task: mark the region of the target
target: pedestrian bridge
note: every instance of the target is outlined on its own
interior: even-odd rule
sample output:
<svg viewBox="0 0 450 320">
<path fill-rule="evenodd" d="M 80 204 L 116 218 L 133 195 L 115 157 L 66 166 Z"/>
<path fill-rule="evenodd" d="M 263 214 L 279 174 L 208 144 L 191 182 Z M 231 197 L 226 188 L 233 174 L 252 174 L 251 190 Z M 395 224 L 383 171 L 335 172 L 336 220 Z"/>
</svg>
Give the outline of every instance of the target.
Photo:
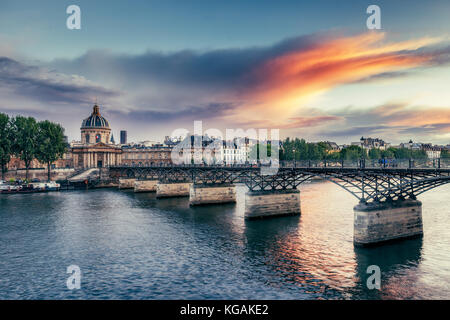
<svg viewBox="0 0 450 320">
<path fill-rule="evenodd" d="M 266 167 L 261 165 L 207 166 L 194 165 L 174 166 L 128 167 L 124 166 L 109 167 L 110 177 L 123 183 L 143 183 L 143 181 L 153 181 L 153 189 L 158 197 L 189 196 L 191 205 L 235 202 L 234 184 L 241 183 L 248 187 L 245 203 L 245 218 L 250 219 L 287 215 L 300 214 L 300 192 L 298 187 L 303 183 L 317 178 L 327 180 L 339 186 L 349 192 L 360 201 L 354 208 L 355 222 L 354 244 L 365 245 L 403 238 L 421 236 L 423 232 L 422 223 L 422 203 L 416 199 L 422 193 L 450 182 L 450 163 L 439 160 L 418 162 L 410 160 L 393 162 L 360 160 L 356 162 L 331 162 L 319 161 L 279 162 L 279 167 L 271 170 L 262 170 Z"/>
</svg>

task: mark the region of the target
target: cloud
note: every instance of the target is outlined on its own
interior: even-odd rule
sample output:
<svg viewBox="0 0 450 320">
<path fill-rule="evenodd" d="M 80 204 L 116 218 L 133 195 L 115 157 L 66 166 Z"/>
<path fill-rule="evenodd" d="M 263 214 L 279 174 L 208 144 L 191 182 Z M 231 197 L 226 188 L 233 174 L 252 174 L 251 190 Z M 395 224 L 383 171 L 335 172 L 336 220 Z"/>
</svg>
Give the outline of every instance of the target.
<svg viewBox="0 0 450 320">
<path fill-rule="evenodd" d="M 202 51 L 185 50 L 174 52 L 148 51 L 142 54 L 121 54 L 106 50 L 92 50 L 75 59 L 57 59 L 50 62 L 29 64 L 5 57 L 0 58 L 0 93 L 4 104 L 10 102 L 43 110 L 49 106 L 88 105 L 97 97 L 102 107 L 115 119 L 138 126 L 151 123 L 160 127 L 167 122 L 172 123 L 195 120 L 209 120 L 213 123 L 229 127 L 277 128 L 291 130 L 306 128 L 312 132 L 319 130 L 337 136 L 344 134 L 344 125 L 349 128 L 346 134 L 351 135 L 364 130 L 372 134 L 394 132 L 405 134 L 408 127 L 435 126 L 425 132 L 447 130 L 438 125 L 448 123 L 447 115 L 441 109 L 416 111 L 410 106 L 397 105 L 383 106 L 364 111 L 352 108 L 325 113 L 321 110 L 312 110 L 307 106 L 312 99 L 336 87 L 406 77 L 428 67 L 440 66 L 448 64 L 450 48 L 443 46 L 444 40 L 437 38 L 421 38 L 404 41 L 388 41 L 385 34 L 380 32 L 369 32 L 363 34 L 348 36 L 330 33 L 321 33 L 289 39 L 268 46 Z"/>
<path fill-rule="evenodd" d="M 374 135 L 381 137 L 389 141 L 399 141 L 412 139 L 415 140 L 417 136 L 447 144 L 449 142 L 443 139 L 450 131 L 450 107 L 433 107 L 415 106 L 409 103 L 403 103 L 391 103 L 378 106 L 363 110 L 349 107 L 334 111 L 333 115 L 343 119 L 342 125 L 338 128 L 330 129 L 323 129 L 321 134 L 325 136 L 344 137 L 348 138 L 361 136 Z"/>
<path fill-rule="evenodd" d="M 213 103 L 203 106 L 191 106 L 181 111 L 171 110 L 161 111 L 147 110 L 126 112 L 120 111 L 112 111 L 109 113 L 118 116 L 125 116 L 132 121 L 152 122 L 169 121 L 187 121 L 204 120 L 220 118 L 225 114 L 227 110 L 233 107 L 229 104 L 223 103 Z"/>
<path fill-rule="evenodd" d="M 78 104 L 91 102 L 97 96 L 115 96 L 119 94 L 116 91 L 110 90 L 95 84 L 81 76 L 75 75 L 67 75 L 36 66 L 31 66 L 6 57 L 0 57 L 0 86 L 2 95 L 15 95 L 44 103 Z"/>
<path fill-rule="evenodd" d="M 228 106 L 227 112 L 223 114 L 223 120 L 235 124 L 252 124 L 270 123 L 279 127 L 289 127 L 295 118 L 302 117 L 307 104 L 315 96 L 340 85 L 368 82 L 406 76 L 422 67 L 439 65 L 449 61 L 449 48 L 435 49 L 436 45 L 443 41 L 439 38 L 422 38 L 405 41 L 387 42 L 383 32 L 369 32 L 360 35 L 346 36 L 324 33 L 288 39 L 271 46 L 208 51 L 202 52 L 187 50 L 170 53 L 149 51 L 140 55 L 115 54 L 105 50 L 93 50 L 76 59 L 57 59 L 49 65 L 62 72 L 69 73 L 77 72 L 88 79 L 114 87 L 128 93 L 127 111 L 151 111 L 164 112 L 168 109 L 185 113 L 193 106 L 205 106 L 219 104 Z"/>
<path fill-rule="evenodd" d="M 439 43 L 439 39 L 429 38 L 393 43 L 384 43 L 384 33 L 367 33 L 361 35 L 331 39 L 324 41 L 318 41 L 306 49 L 289 51 L 267 61 L 254 70 L 250 77 L 254 80 L 250 81 L 251 85 L 242 93 L 247 100 L 247 116 L 257 109 L 261 116 L 282 119 L 290 117 L 301 109 L 313 97 L 334 87 L 370 78 L 373 80 L 381 75 L 398 75 L 406 70 L 430 65 L 435 55 L 419 49 Z"/>
</svg>

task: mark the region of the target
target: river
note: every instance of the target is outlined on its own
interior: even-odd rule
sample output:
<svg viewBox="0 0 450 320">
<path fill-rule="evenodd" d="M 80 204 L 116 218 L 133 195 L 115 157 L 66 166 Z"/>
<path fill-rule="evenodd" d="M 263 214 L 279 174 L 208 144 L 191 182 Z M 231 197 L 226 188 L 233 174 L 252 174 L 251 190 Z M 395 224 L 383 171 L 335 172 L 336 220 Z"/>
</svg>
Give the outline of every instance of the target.
<svg viewBox="0 0 450 320">
<path fill-rule="evenodd" d="M 354 248 L 353 243 L 353 207 L 357 202 L 356 198 L 332 183 L 319 182 L 301 185 L 301 216 L 252 221 L 244 221 L 244 199 L 246 187 L 237 186 L 237 204 L 189 207 L 188 198 L 158 199 L 151 193 L 136 194 L 132 192 L 107 189 L 30 194 L 0 195 L 0 299 L 450 299 L 450 208 L 448 204 L 449 185 L 429 191 L 418 198 L 423 202 L 424 237 L 371 248 Z M 369 276 L 366 272 L 369 265 L 378 265 L 381 270 L 381 290 L 369 290 L 365 284 Z M 81 270 L 81 289 L 69 290 L 66 285 L 68 265 L 78 265 Z"/>
</svg>

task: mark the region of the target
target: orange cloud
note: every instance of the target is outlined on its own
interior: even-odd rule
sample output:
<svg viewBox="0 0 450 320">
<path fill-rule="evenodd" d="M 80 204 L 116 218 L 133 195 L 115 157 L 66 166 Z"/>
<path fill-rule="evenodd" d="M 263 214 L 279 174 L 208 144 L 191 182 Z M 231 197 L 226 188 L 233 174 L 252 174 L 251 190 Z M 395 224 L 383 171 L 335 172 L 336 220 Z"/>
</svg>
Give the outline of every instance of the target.
<svg viewBox="0 0 450 320">
<path fill-rule="evenodd" d="M 437 43 L 441 40 L 437 38 L 423 38 L 414 40 L 392 43 L 384 43 L 385 33 L 371 32 L 362 35 L 327 40 L 314 45 L 309 48 L 287 53 L 266 62 L 254 70 L 248 76 L 256 81 L 242 92 L 240 97 L 244 102 L 244 106 L 241 110 L 237 110 L 237 115 L 242 118 L 267 119 L 278 121 L 282 124 L 288 119 L 296 116 L 309 99 L 336 86 L 357 81 L 368 77 L 387 72 L 394 72 L 424 65 L 434 57 L 430 54 L 419 54 L 416 50 Z"/>
<path fill-rule="evenodd" d="M 388 122 L 390 125 L 397 126 L 416 126 L 439 125 L 448 125 L 446 126 L 442 126 L 442 131 L 446 132 L 450 132 L 450 109 L 440 108 L 432 108 L 422 109 L 414 108 L 405 110 L 396 114 L 395 113 L 396 119 Z"/>
</svg>

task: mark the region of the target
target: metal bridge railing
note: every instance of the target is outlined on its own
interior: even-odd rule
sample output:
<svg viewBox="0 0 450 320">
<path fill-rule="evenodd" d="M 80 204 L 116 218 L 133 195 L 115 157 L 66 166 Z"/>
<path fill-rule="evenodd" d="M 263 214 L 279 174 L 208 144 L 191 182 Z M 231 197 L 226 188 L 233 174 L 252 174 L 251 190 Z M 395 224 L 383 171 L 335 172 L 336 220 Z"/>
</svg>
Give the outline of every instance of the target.
<svg viewBox="0 0 450 320">
<path fill-rule="evenodd" d="M 210 165 L 206 164 L 182 164 L 178 165 L 166 163 L 150 166 L 153 167 L 172 167 L 189 168 L 216 167 L 229 168 L 246 168 L 253 167 L 257 168 L 263 166 L 276 166 L 277 164 L 281 168 L 324 168 L 328 167 L 337 168 L 414 168 L 422 169 L 421 168 L 450 169 L 450 159 L 441 159 L 368 159 L 346 160 L 288 160 L 269 162 L 262 162 L 226 164 L 214 164 Z M 122 165 L 119 167 L 128 167 L 133 168 L 148 167 L 144 165 Z"/>
</svg>

